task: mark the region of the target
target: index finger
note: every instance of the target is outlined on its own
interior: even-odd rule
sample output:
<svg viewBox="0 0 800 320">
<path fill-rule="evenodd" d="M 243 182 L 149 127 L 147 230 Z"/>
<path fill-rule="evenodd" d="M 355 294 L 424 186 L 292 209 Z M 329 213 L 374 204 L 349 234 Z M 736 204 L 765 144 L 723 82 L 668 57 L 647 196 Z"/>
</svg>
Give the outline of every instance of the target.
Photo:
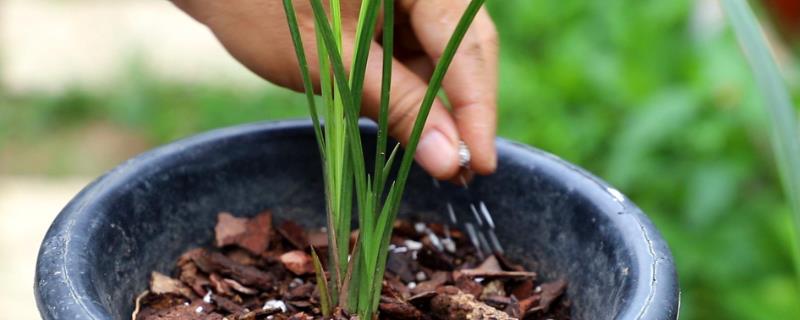
<svg viewBox="0 0 800 320">
<path fill-rule="evenodd" d="M 497 161 L 495 144 L 496 118 L 497 65 L 498 61 L 498 37 L 494 25 L 484 7 L 478 14 L 466 35 L 443 81 L 443 87 L 453 107 L 453 114 L 461 137 L 470 149 L 472 154 L 470 166 L 478 174 L 489 174 L 495 170 Z M 426 54 L 436 63 L 443 53 L 450 37 L 469 2 L 464 0 L 447 0 L 429 1 L 408 0 L 400 2 L 401 8 L 408 12 L 412 28 Z"/>
</svg>

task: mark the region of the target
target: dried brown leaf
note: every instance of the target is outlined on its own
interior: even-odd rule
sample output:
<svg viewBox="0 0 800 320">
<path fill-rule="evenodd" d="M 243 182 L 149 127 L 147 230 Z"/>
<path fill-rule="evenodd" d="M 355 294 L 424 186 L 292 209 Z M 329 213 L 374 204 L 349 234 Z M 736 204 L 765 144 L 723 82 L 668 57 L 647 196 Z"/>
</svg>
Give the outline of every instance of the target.
<svg viewBox="0 0 800 320">
<path fill-rule="evenodd" d="M 296 223 L 290 220 L 287 220 L 281 224 L 277 230 L 285 239 L 295 247 L 295 249 L 302 250 L 308 246 L 308 242 L 305 231 L 303 228 Z"/>
<path fill-rule="evenodd" d="M 235 217 L 231 213 L 225 212 L 220 212 L 217 217 L 217 223 L 215 227 L 216 245 L 218 247 L 222 247 L 228 245 L 235 244 L 238 238 L 247 231 L 247 225 L 248 219 Z"/>
<path fill-rule="evenodd" d="M 382 315 L 386 316 L 391 319 L 404 320 L 418 320 L 423 318 L 423 313 L 411 304 L 395 299 L 390 299 L 386 301 L 379 304 L 379 309 Z"/>
<path fill-rule="evenodd" d="M 198 268 L 207 273 L 212 273 L 217 272 L 224 276 L 232 278 L 237 281 L 246 286 L 253 286 L 263 289 L 271 289 L 275 281 L 274 276 L 251 266 L 242 265 L 217 252 L 209 252 L 202 249 L 192 256 L 192 260 L 194 261 Z"/>
<path fill-rule="evenodd" d="M 554 281 L 548 282 L 541 285 L 540 286 L 542 290 L 541 293 L 541 301 L 539 305 L 546 313 L 548 311 L 552 303 L 557 299 L 565 292 L 567 283 L 564 279 L 560 279 Z"/>
<path fill-rule="evenodd" d="M 186 286 L 180 281 L 176 279 L 170 277 L 158 272 L 152 272 L 150 282 L 150 291 L 155 294 L 164 294 L 168 293 L 179 294 L 185 297 L 189 298 L 193 295 L 191 289 Z"/>
<path fill-rule="evenodd" d="M 449 273 L 442 271 L 437 271 L 432 274 L 429 280 L 418 283 L 416 287 L 411 290 L 412 294 L 416 295 L 424 292 L 435 291 L 439 287 L 445 284 L 449 279 Z"/>
<path fill-rule="evenodd" d="M 279 258 L 284 267 L 296 275 L 303 275 L 310 274 L 314 273 L 314 268 L 311 256 L 303 251 L 299 250 L 295 250 L 283 254 Z"/>
<path fill-rule="evenodd" d="M 455 320 L 480 319 L 486 319 L 507 320 L 514 319 L 504 312 L 496 309 L 479 301 L 472 295 L 464 293 L 454 287 L 444 287 L 437 291 L 442 291 L 431 300 L 431 309 L 434 315 L 442 319 Z"/>
<path fill-rule="evenodd" d="M 209 280 L 211 283 L 213 290 L 216 294 L 231 295 L 231 289 L 229 285 L 223 281 L 223 277 L 216 273 L 209 274 Z"/>
<path fill-rule="evenodd" d="M 319 251 L 328 247 L 328 236 L 327 232 L 320 230 L 315 230 L 307 233 L 307 241 L 309 246 L 314 248 L 315 250 Z"/>
<path fill-rule="evenodd" d="M 525 299 L 531 296 L 533 292 L 534 288 L 534 282 L 530 279 L 524 279 L 513 286 L 512 293 L 517 299 Z"/>
<path fill-rule="evenodd" d="M 254 295 L 258 294 L 258 291 L 252 288 L 247 287 L 236 281 L 232 279 L 226 279 L 228 278 L 222 280 L 224 281 L 224 282 L 236 291 L 241 292 L 239 293 L 250 295 Z"/>
<path fill-rule="evenodd" d="M 272 224 L 272 216 L 270 212 L 266 211 L 252 218 L 238 218 L 226 212 L 222 212 L 218 214 L 218 222 L 215 228 L 216 240 L 216 246 L 221 247 L 229 245 L 236 245 L 246 250 L 255 255 L 259 255 L 268 248 Z"/>
</svg>

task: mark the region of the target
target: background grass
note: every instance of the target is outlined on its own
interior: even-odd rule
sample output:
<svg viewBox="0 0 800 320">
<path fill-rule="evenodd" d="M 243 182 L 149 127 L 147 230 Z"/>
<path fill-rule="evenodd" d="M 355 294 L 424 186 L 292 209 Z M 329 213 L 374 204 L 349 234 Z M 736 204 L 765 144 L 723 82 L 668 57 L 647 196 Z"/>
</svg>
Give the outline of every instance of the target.
<svg viewBox="0 0 800 320">
<path fill-rule="evenodd" d="M 501 36 L 500 135 L 542 148 L 586 168 L 615 185 L 647 212 L 668 240 L 678 263 L 682 292 L 682 319 L 783 319 L 800 317 L 800 295 L 793 271 L 791 247 L 793 234 L 788 204 L 782 194 L 770 148 L 763 110 L 752 76 L 730 30 L 709 33 L 692 31 L 693 1 L 562 0 L 558 1 L 489 1 Z M 35 171 L 53 174 L 91 173 L 114 164 L 100 163 L 85 169 L 86 154 L 75 153 L 69 133 L 100 122 L 139 138 L 145 148 L 209 129 L 251 121 L 307 116 L 303 95 L 268 86 L 262 91 L 242 90 L 223 83 L 202 86 L 165 83 L 133 65 L 112 90 L 88 91 L 79 88 L 55 95 L 30 93 L 13 96 L 0 92 L 0 159 L 6 159 L 6 173 L 34 171 L 24 150 L 35 149 L 49 155 Z M 798 67 L 790 63 L 783 66 L 790 76 Z"/>
</svg>

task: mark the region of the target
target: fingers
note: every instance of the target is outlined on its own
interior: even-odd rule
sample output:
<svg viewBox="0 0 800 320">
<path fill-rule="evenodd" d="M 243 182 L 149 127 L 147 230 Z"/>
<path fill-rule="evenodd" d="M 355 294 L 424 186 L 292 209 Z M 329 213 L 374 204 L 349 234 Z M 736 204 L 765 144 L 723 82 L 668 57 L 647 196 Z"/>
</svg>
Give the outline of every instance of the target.
<svg viewBox="0 0 800 320">
<path fill-rule="evenodd" d="M 485 84 L 494 82 L 495 70 L 492 66 L 495 58 L 485 52 L 485 48 L 474 43 L 482 38 L 474 35 L 470 31 L 464 46 L 473 38 L 472 52 L 481 50 L 481 54 L 457 55 L 449 75 L 445 78 L 444 87 L 456 108 L 453 116 L 438 99 L 431 108 L 416 154 L 416 161 L 433 176 L 439 179 L 451 179 L 458 173 L 458 143 L 463 139 L 472 151 L 472 166 L 478 173 L 488 173 L 494 169 L 494 112 L 494 87 Z M 302 84 L 285 20 L 280 2 L 271 0 L 237 0 L 235 4 L 210 0 L 172 0 L 182 9 L 209 27 L 233 56 L 251 70 L 274 83 L 290 88 L 301 89 Z M 408 65 L 395 60 L 389 115 L 390 134 L 401 143 L 407 143 L 428 85 L 426 81 L 431 71 L 431 61 L 407 59 Z M 419 21 L 412 26 L 414 33 L 421 34 L 420 41 L 427 56 L 437 57 L 446 43 L 455 24 L 463 11 L 463 7 L 455 7 L 444 11 L 452 11 L 441 17 L 452 22 L 439 29 L 440 17 L 434 16 L 410 17 Z M 371 50 L 364 90 L 364 114 L 377 119 L 379 109 L 381 85 L 381 49 L 376 43 Z M 319 65 L 316 60 L 313 23 L 307 1 L 295 1 L 310 71 L 317 81 Z M 354 33 L 354 20 L 358 15 L 358 2 L 353 1 L 353 9 L 343 9 L 345 37 Z M 352 54 L 351 46 L 345 46 L 343 54 L 346 68 Z M 437 1 L 417 1 L 422 4 L 458 2 L 463 0 L 441 0 Z M 491 24 L 484 12 L 475 23 Z M 433 17 L 425 22 L 426 17 Z"/>
<path fill-rule="evenodd" d="M 441 180 L 449 179 L 455 176 L 459 171 L 458 152 L 459 135 L 452 117 L 448 111 L 440 101 L 436 101 L 432 106 L 416 151 L 415 160 L 432 176 Z M 389 123 L 390 135 L 405 146 L 412 131 L 419 109 L 427 88 L 427 84 L 406 66 L 395 60 L 393 66 L 392 83 L 389 112 Z M 362 110 L 365 115 L 373 119 L 377 119 L 379 113 L 380 103 L 382 59 L 382 50 L 378 44 L 373 44 L 368 62 L 364 88 L 364 106 Z"/>
<path fill-rule="evenodd" d="M 195 19 L 208 27 L 230 54 L 247 68 L 270 82 L 299 91 L 304 90 L 298 62 L 281 2 L 270 0 L 247 0 L 225 1 L 203 0 L 171 0 L 174 4 Z M 318 67 L 315 57 L 316 48 L 313 36 L 313 23 L 309 17 L 310 9 L 306 1 L 297 4 L 296 8 L 310 70 L 315 81 Z"/>
<path fill-rule="evenodd" d="M 468 146 L 472 153 L 471 169 L 480 174 L 489 174 L 495 170 L 497 161 L 495 142 L 498 39 L 495 28 L 487 12 L 483 8 L 476 17 L 458 50 L 443 82 L 443 87 L 453 107 L 453 114 L 460 136 Z M 408 0 L 400 2 L 402 10 L 407 10 L 412 27 L 424 50 L 435 63 L 442 55 L 449 39 L 468 3 L 464 0 L 451 0 L 429 1 Z"/>
</svg>

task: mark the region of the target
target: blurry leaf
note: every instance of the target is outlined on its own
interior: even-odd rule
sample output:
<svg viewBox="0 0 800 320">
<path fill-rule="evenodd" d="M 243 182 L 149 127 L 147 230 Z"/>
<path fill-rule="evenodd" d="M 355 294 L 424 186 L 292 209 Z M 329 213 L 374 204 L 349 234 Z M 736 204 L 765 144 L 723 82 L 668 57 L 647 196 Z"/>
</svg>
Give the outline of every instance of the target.
<svg viewBox="0 0 800 320">
<path fill-rule="evenodd" d="M 760 89 L 765 99 L 767 110 L 770 116 L 773 129 L 772 136 L 773 146 L 781 173 L 785 193 L 794 211 L 795 230 L 800 230 L 800 131 L 798 131 L 798 119 L 789 93 L 772 55 L 766 38 L 755 16 L 745 0 L 721 0 L 743 50 L 749 61 Z M 800 274 L 800 261 L 796 261 L 796 268 Z"/>
<path fill-rule="evenodd" d="M 606 173 L 606 177 L 613 183 L 619 187 L 625 189 L 632 183 L 634 177 L 652 174 L 651 172 L 643 172 L 637 169 L 641 168 L 641 163 L 646 161 L 646 156 L 655 149 L 660 147 L 667 139 L 674 138 L 682 131 L 693 116 L 696 108 L 696 102 L 694 96 L 685 91 L 677 90 L 671 90 L 660 94 L 655 97 L 638 112 L 628 116 L 622 127 L 618 131 L 613 143 Z"/>
<path fill-rule="evenodd" d="M 739 169 L 726 164 L 717 162 L 717 163 L 706 164 L 698 167 L 688 182 L 685 208 L 688 222 L 691 227 L 698 228 L 703 228 L 714 222 L 717 218 L 724 214 L 725 210 L 729 208 L 739 195 L 738 191 L 740 178 Z"/>
<path fill-rule="evenodd" d="M 758 286 L 751 288 L 747 291 L 732 291 L 722 296 L 732 302 L 729 304 L 739 319 L 761 319 L 765 320 L 780 319 L 787 319 L 792 318 L 786 315 L 794 315 L 800 313 L 800 306 L 795 299 L 800 293 L 791 278 L 787 278 L 773 275 L 759 275 L 765 278 Z"/>
</svg>

